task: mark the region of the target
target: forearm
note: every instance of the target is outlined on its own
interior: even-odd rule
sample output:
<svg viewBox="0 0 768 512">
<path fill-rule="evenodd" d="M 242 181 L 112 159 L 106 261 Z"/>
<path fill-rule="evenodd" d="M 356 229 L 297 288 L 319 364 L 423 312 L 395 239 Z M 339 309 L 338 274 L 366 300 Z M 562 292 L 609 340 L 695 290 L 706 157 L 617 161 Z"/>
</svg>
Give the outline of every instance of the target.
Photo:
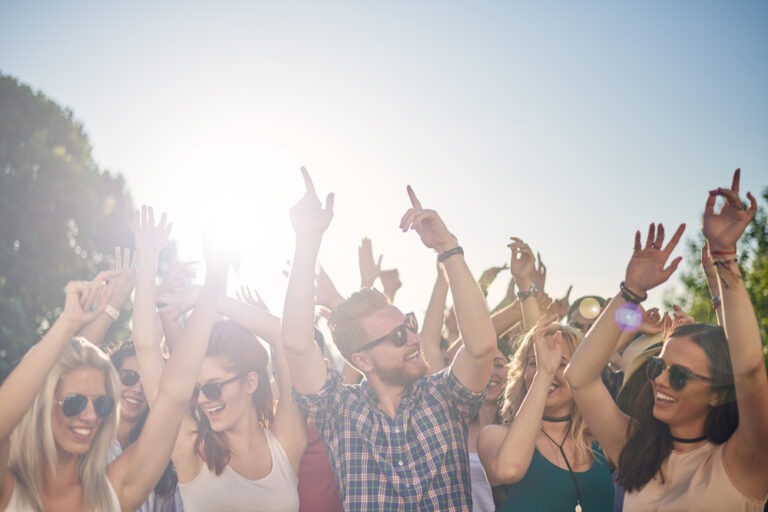
<svg viewBox="0 0 768 512">
<path fill-rule="evenodd" d="M 616 324 L 614 317 L 617 308 L 627 302 L 619 293 L 606 307 L 574 353 L 566 372 L 566 378 L 572 388 L 580 388 L 600 378 L 601 372 L 613 354 L 622 331 Z"/>
<path fill-rule="evenodd" d="M 161 382 L 162 392 L 169 395 L 175 400 L 185 401 L 189 399 L 206 352 L 213 324 L 217 318 L 216 306 L 225 286 L 226 278 L 226 269 L 220 273 L 208 272 L 206 279 L 185 330 L 185 338 L 180 346 L 176 347 L 163 372 Z"/>
<path fill-rule="evenodd" d="M 528 391 L 513 420 L 509 426 L 506 434 L 500 446 L 492 468 L 494 475 L 494 480 L 504 483 L 511 483 L 521 480 L 526 473 L 530 464 L 541 427 L 545 404 L 553 376 L 537 372 Z"/>
<path fill-rule="evenodd" d="M 522 313 L 523 329 L 524 331 L 531 328 L 538 321 L 541 316 L 541 312 L 539 308 L 535 295 L 529 295 L 522 301 Z M 516 278 L 518 289 L 524 292 L 530 290 L 532 282 L 529 278 Z"/>
<path fill-rule="evenodd" d="M 48 374 L 56 362 L 62 350 L 76 333 L 79 326 L 73 324 L 63 317 L 59 317 L 38 343 L 30 349 L 0 387 L 0 440 L 6 440 L 33 402 Z"/>
<path fill-rule="evenodd" d="M 166 343 L 170 352 L 172 353 L 176 346 L 180 345 L 183 341 L 185 330 L 184 326 L 181 323 L 181 319 L 167 314 L 159 314 Z"/>
<path fill-rule="evenodd" d="M 220 295 L 217 305 L 217 312 L 231 319 L 257 336 L 265 340 L 269 345 L 274 347 L 281 344 L 281 322 L 279 318 L 258 307 L 241 302 L 225 295 Z"/>
<path fill-rule="evenodd" d="M 757 370 L 765 373 L 759 328 L 754 310 L 739 268 L 734 262 L 725 267 L 720 265 L 716 266 L 722 303 L 719 309 L 722 315 L 723 325 L 728 343 L 735 377 L 738 386 L 739 377 L 753 373 Z"/>
<path fill-rule="evenodd" d="M 315 348 L 313 328 L 314 324 L 314 268 L 320 246 L 321 238 L 309 238 L 297 237 L 296 244 L 296 250 L 286 293 L 282 327 L 282 337 L 285 349 L 290 352 L 305 353 Z"/>
<path fill-rule="evenodd" d="M 447 281 L 442 276 L 438 276 L 433 288 L 433 291 L 424 318 L 421 334 L 422 348 L 426 359 L 430 369 L 433 373 L 443 369 L 445 365 L 440 348 L 440 342 L 442 331 L 445 306 L 449 286 Z"/>
<path fill-rule="evenodd" d="M 151 406 L 156 396 L 164 364 L 158 333 L 155 290 L 155 281 L 157 266 L 157 253 L 140 254 L 140 262 L 138 267 L 133 314 L 133 337 L 145 394 Z"/>
<path fill-rule="evenodd" d="M 492 354 L 496 344 L 495 330 L 491 321 L 483 295 L 468 267 L 463 256 L 459 254 L 450 257 L 443 262 L 448 278 L 458 325 L 465 348 L 472 357 L 479 358 Z"/>
<path fill-rule="evenodd" d="M 508 330 L 518 322 L 522 320 L 523 316 L 522 307 L 520 301 L 516 301 L 491 314 L 491 319 L 497 336 L 501 335 Z"/>
</svg>

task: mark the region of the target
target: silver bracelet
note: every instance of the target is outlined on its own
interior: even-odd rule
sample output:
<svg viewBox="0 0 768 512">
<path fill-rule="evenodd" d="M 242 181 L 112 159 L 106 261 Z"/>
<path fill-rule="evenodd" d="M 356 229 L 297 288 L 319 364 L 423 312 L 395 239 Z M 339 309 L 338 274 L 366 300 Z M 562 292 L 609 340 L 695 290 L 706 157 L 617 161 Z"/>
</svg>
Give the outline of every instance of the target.
<svg viewBox="0 0 768 512">
<path fill-rule="evenodd" d="M 120 315 L 120 314 L 119 310 L 118 310 L 110 304 L 107 304 L 104 310 L 104 313 L 112 319 L 112 321 L 117 321 Z"/>
</svg>

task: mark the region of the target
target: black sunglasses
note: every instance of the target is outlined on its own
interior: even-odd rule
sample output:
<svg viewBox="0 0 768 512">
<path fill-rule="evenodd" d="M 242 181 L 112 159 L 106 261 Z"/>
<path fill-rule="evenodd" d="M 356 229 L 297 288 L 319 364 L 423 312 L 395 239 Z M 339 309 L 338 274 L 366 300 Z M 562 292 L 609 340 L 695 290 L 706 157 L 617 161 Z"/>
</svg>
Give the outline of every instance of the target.
<svg viewBox="0 0 768 512">
<path fill-rule="evenodd" d="M 669 373 L 669 383 L 671 388 L 676 391 L 682 390 L 686 385 L 688 380 L 693 379 L 697 379 L 705 381 L 712 382 L 711 378 L 694 373 L 689 369 L 683 366 L 674 364 L 668 367 L 664 360 L 657 356 L 649 358 L 646 367 L 646 374 L 649 380 L 653 381 L 660 376 L 663 371 L 668 369 Z"/>
<path fill-rule="evenodd" d="M 65 416 L 70 418 L 79 415 L 86 407 L 89 399 L 86 395 L 80 394 L 67 395 L 63 400 L 56 401 L 55 403 L 62 406 L 62 411 Z M 110 415 L 114 407 L 114 400 L 111 396 L 105 395 L 90 398 L 93 403 L 94 410 L 99 417 L 104 418 Z"/>
<path fill-rule="evenodd" d="M 139 373 L 133 370 L 125 369 L 120 371 L 119 377 L 122 384 L 127 387 L 131 387 L 140 381 L 140 377 Z"/>
<path fill-rule="evenodd" d="M 219 382 L 210 382 L 194 388 L 193 395 L 193 400 L 197 401 L 200 391 L 201 391 L 206 398 L 210 400 L 217 400 L 221 398 L 222 391 L 222 387 L 226 384 L 239 380 L 250 372 L 246 372 L 235 376 L 227 380 Z"/>
<path fill-rule="evenodd" d="M 364 350 L 369 349 L 388 339 L 392 341 L 395 346 L 402 347 L 406 342 L 408 337 L 407 330 L 409 330 L 414 333 L 418 333 L 418 323 L 414 313 L 412 312 L 405 315 L 405 319 L 404 323 L 394 328 L 391 332 L 364 345 L 357 350 L 358 352 Z"/>
</svg>

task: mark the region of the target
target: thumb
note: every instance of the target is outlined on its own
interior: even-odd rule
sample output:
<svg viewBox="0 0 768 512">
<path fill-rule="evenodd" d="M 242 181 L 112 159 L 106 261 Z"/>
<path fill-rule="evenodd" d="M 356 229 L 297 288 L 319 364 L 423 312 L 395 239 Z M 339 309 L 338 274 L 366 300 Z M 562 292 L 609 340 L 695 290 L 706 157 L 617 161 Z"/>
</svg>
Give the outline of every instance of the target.
<svg viewBox="0 0 768 512">
<path fill-rule="evenodd" d="M 326 198 L 325 211 L 331 214 L 332 216 L 333 212 L 335 196 L 334 193 L 329 193 Z"/>
</svg>

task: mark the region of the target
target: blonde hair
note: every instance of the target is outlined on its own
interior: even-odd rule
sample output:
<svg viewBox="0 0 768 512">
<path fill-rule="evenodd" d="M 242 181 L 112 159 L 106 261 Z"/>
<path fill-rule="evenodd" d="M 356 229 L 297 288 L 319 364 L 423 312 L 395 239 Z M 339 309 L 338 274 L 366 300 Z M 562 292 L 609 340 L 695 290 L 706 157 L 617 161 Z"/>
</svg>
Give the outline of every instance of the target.
<svg viewBox="0 0 768 512">
<path fill-rule="evenodd" d="M 370 340 L 366 339 L 368 335 L 363 327 L 361 320 L 386 307 L 389 303 L 385 295 L 377 290 L 369 288 L 364 288 L 354 293 L 337 307 L 329 317 L 328 323 L 334 342 L 342 356 L 353 365 L 351 356 Z"/>
<path fill-rule="evenodd" d="M 508 366 L 508 381 L 505 389 L 501 415 L 504 423 L 512 423 L 528 391 L 525 380 L 525 372 L 529 359 L 534 353 L 533 328 L 522 335 L 522 339 L 519 343 Z M 571 432 L 574 438 L 578 463 L 583 464 L 596 455 L 591 448 L 592 437 L 574 401 L 572 405 L 571 416 L 572 425 Z M 558 324 L 552 324 L 544 330 L 544 336 L 550 336 L 557 332 L 561 333 L 563 341 L 563 349 L 568 348 L 572 354 L 583 339 L 583 334 L 578 330 L 566 325 Z"/>
<path fill-rule="evenodd" d="M 55 393 L 63 377 L 73 370 L 82 367 L 92 367 L 103 371 L 106 393 L 115 400 L 115 409 L 108 417 L 103 419 L 93 438 L 88 452 L 77 456 L 76 467 L 78 480 L 82 484 L 86 503 L 99 511 L 112 511 L 112 500 L 106 472 L 108 455 L 112 453 L 116 439 L 119 414 L 118 409 L 120 388 L 117 374 L 109 359 L 100 349 L 83 338 L 73 338 L 65 347 L 45 380 L 32 405 L 12 432 L 10 439 L 9 467 L 16 477 L 15 492 L 23 508 L 43 512 L 43 470 L 46 463 L 50 465 L 54 473 L 58 470 L 57 449 L 53 434 L 51 417 Z"/>
</svg>

